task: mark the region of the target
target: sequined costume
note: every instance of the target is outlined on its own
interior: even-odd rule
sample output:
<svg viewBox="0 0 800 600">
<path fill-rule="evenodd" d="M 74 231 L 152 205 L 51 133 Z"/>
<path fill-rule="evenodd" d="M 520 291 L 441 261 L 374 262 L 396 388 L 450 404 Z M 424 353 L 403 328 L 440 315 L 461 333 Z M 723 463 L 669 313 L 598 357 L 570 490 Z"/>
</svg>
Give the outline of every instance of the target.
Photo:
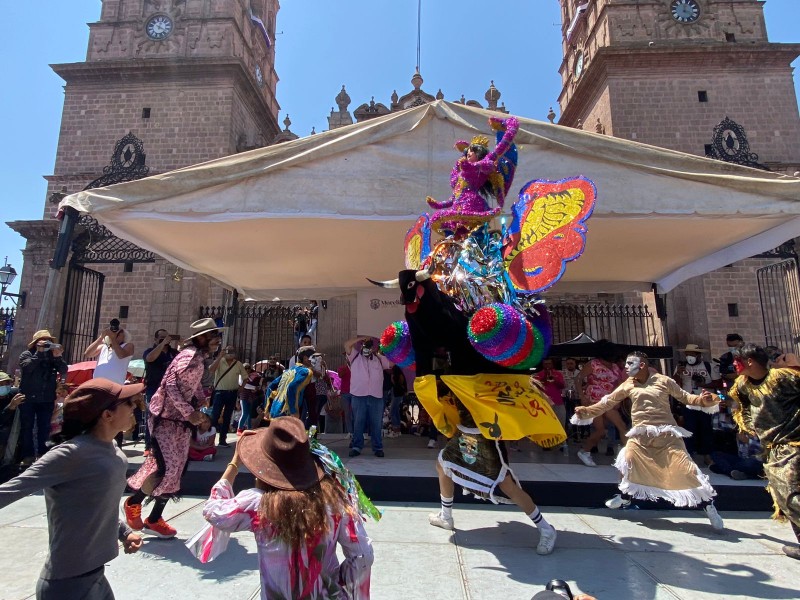
<svg viewBox="0 0 800 600">
<path fill-rule="evenodd" d="M 734 419 L 741 430 L 758 436 L 764 449 L 764 468 L 769 484 L 768 490 L 772 496 L 775 507 L 774 518 L 781 519 L 788 518 L 797 533 L 800 529 L 800 371 L 790 368 L 772 368 L 763 380 L 753 380 L 741 374 L 731 387 L 730 396 L 739 404 L 734 413 Z"/>
<path fill-rule="evenodd" d="M 457 160 L 451 172 L 450 183 L 453 191 L 449 199 L 443 202 L 438 202 L 430 197 L 426 199 L 431 208 L 437 209 L 431 218 L 431 226 L 438 231 L 449 231 L 465 233 L 487 222 L 501 212 L 507 191 L 503 176 L 498 169 L 498 160 L 510 149 L 519 126 L 517 119 L 512 117 L 503 120 L 492 116 L 490 123 L 493 128 L 505 131 L 495 148 L 484 157 L 476 162 L 469 162 L 465 154 Z M 486 198 L 481 192 L 487 182 L 491 185 L 491 193 L 496 199 L 498 206 L 491 209 Z M 472 144 L 488 146 L 488 138 L 473 138 Z M 471 145 L 465 141 L 457 141 L 455 147 L 462 152 Z"/>
<path fill-rule="evenodd" d="M 272 418 L 289 415 L 296 416 L 302 413 L 302 397 L 305 389 L 312 379 L 312 371 L 304 366 L 298 364 L 284 371 L 281 376 L 270 383 L 266 391 L 267 403 L 267 414 Z"/>
<path fill-rule="evenodd" d="M 692 436 L 690 432 L 677 425 L 670 410 L 670 395 L 686 405 L 703 405 L 699 395 L 690 394 L 684 390 L 672 379 L 657 373 L 651 373 L 644 385 L 634 378 L 629 378 L 597 403 L 583 408 L 584 420 L 573 415 L 571 422 L 576 425 L 591 425 L 591 420 L 612 409 L 628 397 L 632 400 L 631 416 L 632 426 L 627 435 L 629 439 L 618 455 L 614 466 L 620 471 L 622 478 L 619 488 L 621 492 L 634 498 L 652 500 L 663 499 L 679 507 L 694 507 L 712 500 L 716 493 L 710 484 L 708 478 L 692 460 L 688 454 L 682 438 Z"/>
</svg>

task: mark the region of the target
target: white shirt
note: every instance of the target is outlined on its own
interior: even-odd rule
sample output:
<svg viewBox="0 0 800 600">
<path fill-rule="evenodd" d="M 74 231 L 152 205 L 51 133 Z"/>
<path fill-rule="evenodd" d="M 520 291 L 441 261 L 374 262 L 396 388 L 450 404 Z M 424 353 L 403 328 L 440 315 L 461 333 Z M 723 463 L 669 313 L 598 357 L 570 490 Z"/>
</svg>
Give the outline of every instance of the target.
<svg viewBox="0 0 800 600">
<path fill-rule="evenodd" d="M 126 380 L 128 365 L 131 359 L 131 355 L 122 359 L 118 357 L 111 346 L 103 344 L 100 351 L 94 373 L 94 378 L 104 378 L 119 384 L 124 384 Z M 120 347 L 125 348 L 128 343 L 123 343 Z"/>
</svg>

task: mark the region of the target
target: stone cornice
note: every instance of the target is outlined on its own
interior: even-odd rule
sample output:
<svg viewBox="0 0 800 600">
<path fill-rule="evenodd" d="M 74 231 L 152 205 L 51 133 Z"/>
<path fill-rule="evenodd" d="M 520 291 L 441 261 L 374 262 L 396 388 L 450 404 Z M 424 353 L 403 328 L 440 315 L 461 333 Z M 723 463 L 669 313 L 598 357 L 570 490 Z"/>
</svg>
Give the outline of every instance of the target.
<svg viewBox="0 0 800 600">
<path fill-rule="evenodd" d="M 6 222 L 7 226 L 21 235 L 27 240 L 31 241 L 50 240 L 54 240 L 58 233 L 60 225 L 60 221 L 53 219 L 40 219 L 38 220 L 26 220 Z"/>
</svg>

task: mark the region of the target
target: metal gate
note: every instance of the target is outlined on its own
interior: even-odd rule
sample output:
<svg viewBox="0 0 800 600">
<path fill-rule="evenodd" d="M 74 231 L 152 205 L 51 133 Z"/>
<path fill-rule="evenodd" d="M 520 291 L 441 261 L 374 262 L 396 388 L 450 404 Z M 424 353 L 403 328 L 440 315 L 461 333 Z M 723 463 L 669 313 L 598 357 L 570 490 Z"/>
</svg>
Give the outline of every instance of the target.
<svg viewBox="0 0 800 600">
<path fill-rule="evenodd" d="M 791 258 L 780 262 L 757 269 L 757 278 L 764 325 L 766 344 L 775 346 L 786 352 L 800 353 L 800 280 L 798 276 L 798 268 L 797 259 Z"/>
<path fill-rule="evenodd" d="M 666 337 L 662 325 L 649 310 L 647 305 L 585 304 L 572 304 L 561 303 L 548 306 L 551 316 L 553 335 L 553 343 L 565 343 L 583 332 L 596 340 L 607 339 L 616 343 L 637 345 L 656 346 L 666 344 Z"/>
<path fill-rule="evenodd" d="M 64 348 L 64 355 L 67 361 L 72 364 L 83 360 L 83 351 L 98 336 L 101 301 L 105 275 L 72 262 L 69 265 L 61 330 L 59 338 Z"/>
</svg>

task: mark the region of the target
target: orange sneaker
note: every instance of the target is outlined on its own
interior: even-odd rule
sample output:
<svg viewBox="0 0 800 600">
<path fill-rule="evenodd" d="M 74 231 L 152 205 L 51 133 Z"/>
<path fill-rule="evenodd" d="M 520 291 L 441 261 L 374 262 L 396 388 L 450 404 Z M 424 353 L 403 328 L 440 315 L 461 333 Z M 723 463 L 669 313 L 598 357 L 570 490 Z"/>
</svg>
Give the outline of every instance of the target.
<svg viewBox="0 0 800 600">
<path fill-rule="evenodd" d="M 129 504 L 130 497 L 123 503 L 123 511 L 127 525 L 132 529 L 138 531 L 142 530 L 143 526 L 143 522 L 141 518 L 142 508 L 142 504 Z"/>
<path fill-rule="evenodd" d="M 147 518 L 143 523 L 144 531 L 163 539 L 173 538 L 177 534 L 177 530 L 171 526 L 161 517 L 156 523 L 151 523 Z"/>
</svg>

